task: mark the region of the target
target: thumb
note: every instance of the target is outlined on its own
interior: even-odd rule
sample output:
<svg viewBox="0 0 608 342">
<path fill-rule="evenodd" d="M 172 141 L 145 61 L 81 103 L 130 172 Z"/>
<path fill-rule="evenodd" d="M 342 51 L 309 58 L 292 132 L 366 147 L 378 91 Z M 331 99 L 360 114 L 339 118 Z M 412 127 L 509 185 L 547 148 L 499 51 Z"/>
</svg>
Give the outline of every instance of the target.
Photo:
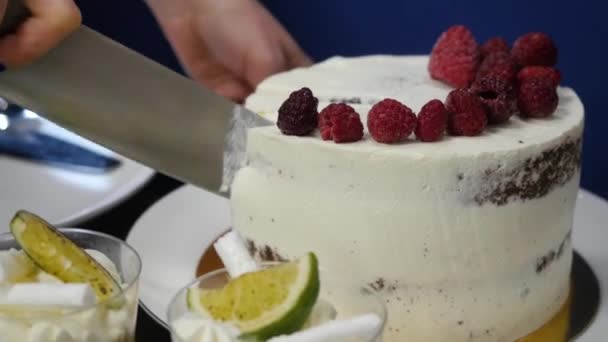
<svg viewBox="0 0 608 342">
<path fill-rule="evenodd" d="M 28 63 L 44 54 L 63 39 L 71 32 L 78 27 L 81 21 L 81 15 L 79 10 L 72 0 L 56 0 L 52 1 L 44 0 L 26 0 L 27 7 L 32 11 L 32 17 L 27 19 L 18 29 L 15 34 L 8 35 L 0 40 L 0 62 L 9 65 L 19 65 Z"/>
</svg>

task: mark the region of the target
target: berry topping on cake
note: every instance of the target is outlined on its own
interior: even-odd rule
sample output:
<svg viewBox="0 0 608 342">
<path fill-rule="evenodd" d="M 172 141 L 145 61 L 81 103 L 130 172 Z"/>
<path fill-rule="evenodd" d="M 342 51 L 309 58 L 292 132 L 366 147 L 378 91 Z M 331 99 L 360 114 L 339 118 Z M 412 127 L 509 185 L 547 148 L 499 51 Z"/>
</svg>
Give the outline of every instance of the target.
<svg viewBox="0 0 608 342">
<path fill-rule="evenodd" d="M 477 79 L 471 88 L 471 92 L 478 96 L 485 107 L 489 123 L 497 124 L 507 121 L 511 116 L 517 112 L 517 101 L 516 90 L 513 85 L 509 80 L 504 78 L 504 75 L 490 73 Z"/>
<path fill-rule="evenodd" d="M 417 124 L 417 120 L 416 116 L 411 109 L 398 101 L 393 99 L 384 99 L 373 106 L 368 114 L 367 126 L 370 133 L 375 140 L 382 143 L 395 143 L 405 140 L 415 129 Z"/>
<path fill-rule="evenodd" d="M 363 135 L 363 128 L 364 128 L 359 115 L 352 107 L 344 103 L 333 103 L 324 108 L 319 115 L 319 127 L 321 134 L 322 140 L 332 140 L 337 143 L 354 142 L 362 139 Z"/>
<path fill-rule="evenodd" d="M 313 94 L 311 90 L 307 88 L 302 88 L 291 93 L 289 97 L 280 107 L 278 111 L 278 118 L 277 125 L 283 134 L 288 135 L 304 136 L 309 134 L 318 126 L 318 99 Z"/>
<path fill-rule="evenodd" d="M 443 81 L 448 84 L 455 87 L 465 87 L 469 86 L 475 77 L 479 62 L 479 47 L 473 35 L 469 29 L 461 25 L 450 27 L 447 31 L 443 32 L 436 42 L 431 52 L 428 69 L 432 78 Z"/>
<path fill-rule="evenodd" d="M 496 77 L 501 77 L 509 81 L 513 80 L 517 73 L 517 69 L 516 65 L 508 52 L 500 51 L 498 52 L 494 52 L 488 55 L 483 61 L 480 66 L 477 74 L 477 78 L 483 77 L 491 73 Z"/>
<path fill-rule="evenodd" d="M 556 110 L 559 100 L 554 82 L 554 81 L 549 78 L 531 78 L 519 83 L 518 100 L 518 105 L 520 112 L 523 116 L 529 117 L 540 118 L 550 116 Z"/>
<path fill-rule="evenodd" d="M 531 66 L 535 65 L 542 66 L 553 66 L 556 64 L 558 55 L 558 49 L 549 35 L 539 32 L 533 32 L 522 35 L 515 41 L 511 53 L 516 63 L 520 66 Z"/>
<path fill-rule="evenodd" d="M 483 104 L 479 98 L 468 90 L 463 88 L 459 88 L 450 92 L 447 97 L 446 102 L 446 108 L 448 112 L 448 130 L 452 135 L 463 136 L 475 136 L 482 133 L 487 124 L 487 115 Z"/>
<path fill-rule="evenodd" d="M 481 46 L 480 50 L 481 56 L 485 58 L 487 56 L 493 53 L 500 52 L 504 52 L 509 53 L 510 49 L 509 45 L 504 38 L 500 37 L 494 37 L 489 39 Z"/>
<path fill-rule="evenodd" d="M 448 114 L 444 105 L 440 100 L 434 99 L 429 102 L 422 107 L 418 115 L 418 124 L 415 131 L 417 139 L 424 142 L 431 142 L 440 140 L 446 131 L 448 119 Z"/>
<path fill-rule="evenodd" d="M 557 69 L 550 67 L 536 66 L 524 67 L 518 74 L 516 79 L 520 82 L 524 82 L 527 80 L 534 78 L 541 78 L 548 79 L 557 87 L 561 81 L 561 74 Z"/>
</svg>

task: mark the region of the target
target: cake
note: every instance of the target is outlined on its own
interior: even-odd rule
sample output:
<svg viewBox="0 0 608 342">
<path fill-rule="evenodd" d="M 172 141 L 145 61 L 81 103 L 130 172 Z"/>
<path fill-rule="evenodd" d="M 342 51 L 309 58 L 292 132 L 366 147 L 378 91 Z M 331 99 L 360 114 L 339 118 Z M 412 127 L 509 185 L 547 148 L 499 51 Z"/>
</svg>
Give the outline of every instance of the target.
<svg viewBox="0 0 608 342">
<path fill-rule="evenodd" d="M 312 250 L 318 255 L 321 266 L 329 271 L 335 270 L 372 287 L 386 299 L 389 316 L 383 341 L 515 341 L 532 333 L 556 316 L 568 298 L 572 252 L 570 241 L 574 209 L 580 180 L 580 156 L 584 109 L 575 92 L 571 88 L 559 87 L 559 107 L 550 118 L 524 119 L 516 115 L 505 124 L 488 127 L 482 135 L 475 137 L 446 136 L 438 142 L 424 143 L 412 139 L 396 144 L 379 144 L 366 133 L 362 141 L 340 144 L 320 139 L 318 131 L 303 137 L 283 135 L 276 126 L 253 128 L 248 133 L 246 165 L 236 175 L 231 190 L 232 222 L 251 242 L 252 251 L 261 259 L 291 259 Z M 416 112 L 431 99 L 444 100 L 452 88 L 428 77 L 428 56 L 375 56 L 334 57 L 310 67 L 296 69 L 269 77 L 247 98 L 245 106 L 270 120 L 276 120 L 279 106 L 293 90 L 308 86 L 319 100 L 319 111 L 331 102 L 346 102 L 356 109 L 364 121 L 371 106 L 384 98 L 396 98 Z"/>
</svg>

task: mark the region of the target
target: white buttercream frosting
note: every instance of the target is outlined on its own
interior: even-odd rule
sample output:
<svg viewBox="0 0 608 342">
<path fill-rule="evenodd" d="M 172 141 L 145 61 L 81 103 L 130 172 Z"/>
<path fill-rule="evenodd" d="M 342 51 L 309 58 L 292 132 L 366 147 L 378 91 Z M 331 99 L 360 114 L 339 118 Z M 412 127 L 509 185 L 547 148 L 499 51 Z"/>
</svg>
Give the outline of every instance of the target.
<svg viewBox="0 0 608 342">
<path fill-rule="evenodd" d="M 396 145 L 378 144 L 367 133 L 362 141 L 346 144 L 323 141 L 317 136 L 297 137 L 282 135 L 275 126 L 249 130 L 247 148 L 248 166 L 239 171 L 233 184 L 231 198 L 234 226 L 259 246 L 269 246 L 290 259 L 313 249 L 324 267 L 366 284 L 372 283 L 387 302 L 389 312 L 384 341 L 512 341 L 537 329 L 557 312 L 567 298 L 572 251 L 569 239 L 580 174 L 576 167 L 554 186 L 542 187 L 542 167 L 567 168 L 562 157 L 545 160 L 546 154 L 577 151 L 583 128 L 583 106 L 573 89 L 559 88 L 560 104 L 552 117 L 544 119 L 525 119 L 515 116 L 507 124 L 490 127 L 479 137 L 446 137 L 437 143 L 423 143 L 412 140 Z M 426 56 L 369 56 L 356 58 L 336 57 L 308 68 L 302 68 L 270 77 L 246 100 L 246 107 L 276 121 L 277 109 L 292 91 L 307 86 L 319 99 L 319 110 L 332 101 L 348 99 L 366 122 L 367 111 L 376 102 L 386 97 L 398 99 L 416 111 L 433 98 L 444 100 L 451 88 L 428 78 Z M 505 195 L 503 203 L 493 197 L 527 181 L 546 191 Z M 539 271 L 541 260 L 552 253 L 554 257 Z"/>
</svg>

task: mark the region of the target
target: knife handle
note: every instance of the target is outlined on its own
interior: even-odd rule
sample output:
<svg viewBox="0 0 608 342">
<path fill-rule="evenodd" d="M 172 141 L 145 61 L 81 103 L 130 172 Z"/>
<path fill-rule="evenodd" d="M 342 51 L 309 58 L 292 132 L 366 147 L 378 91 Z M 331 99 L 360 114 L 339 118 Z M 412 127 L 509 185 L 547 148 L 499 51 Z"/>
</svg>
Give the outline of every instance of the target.
<svg viewBox="0 0 608 342">
<path fill-rule="evenodd" d="M 8 0 L 4 15 L 0 23 L 0 37 L 10 34 L 15 32 L 18 28 L 26 19 L 32 15 L 31 11 L 28 9 L 23 0 Z"/>
</svg>

